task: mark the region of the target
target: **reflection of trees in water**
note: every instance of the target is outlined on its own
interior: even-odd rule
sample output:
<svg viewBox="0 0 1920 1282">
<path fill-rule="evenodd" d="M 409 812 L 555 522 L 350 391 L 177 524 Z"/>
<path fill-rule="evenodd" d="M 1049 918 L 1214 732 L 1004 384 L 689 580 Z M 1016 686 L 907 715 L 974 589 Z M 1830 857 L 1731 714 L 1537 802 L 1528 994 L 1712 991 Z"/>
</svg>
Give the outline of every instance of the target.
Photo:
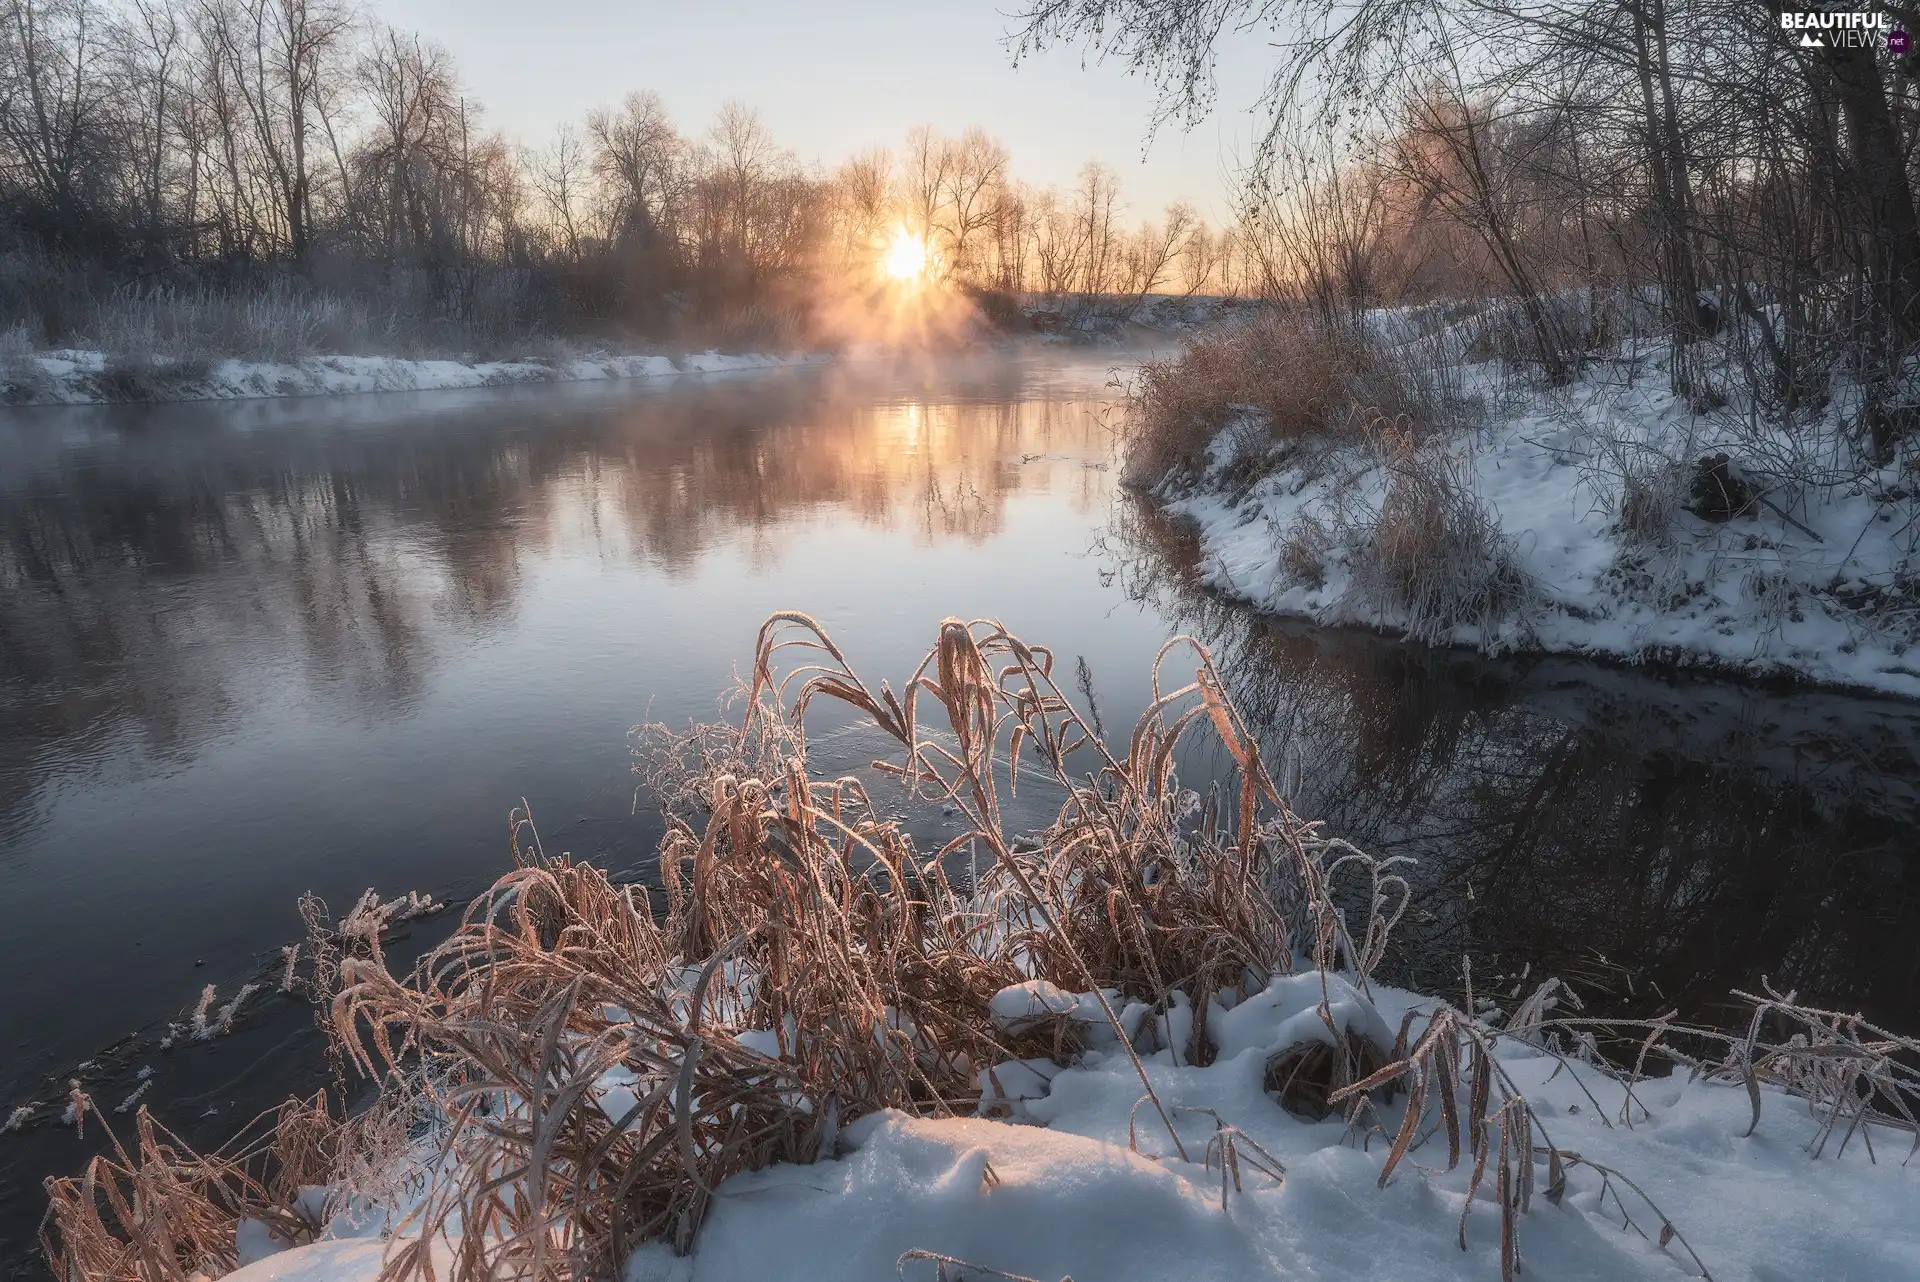
<svg viewBox="0 0 1920 1282">
<path fill-rule="evenodd" d="M 1493 659 L 1467 652 L 1419 650 L 1370 633 L 1261 620 L 1198 588 L 1191 535 L 1124 499 L 1114 548 L 1126 585 L 1209 642 L 1275 760 L 1300 762 L 1299 809 L 1375 852 L 1416 855 L 1424 914 L 1401 932 L 1408 978 L 1425 986 L 1458 988 L 1460 954 L 1472 952 L 1483 988 L 1497 971 L 1572 976 L 1606 1007 L 1717 1016 L 1730 987 L 1755 990 L 1763 974 L 1812 998 L 1877 1012 L 1908 1026 L 1920 1020 L 1920 959 L 1910 943 L 1920 924 L 1920 708 L 1826 692 L 1770 692 L 1733 683 L 1545 658 Z"/>
<path fill-rule="evenodd" d="M 149 761 L 181 760 L 253 700 L 309 697 L 363 717 L 402 711 L 423 692 L 442 636 L 482 631 L 514 613 L 528 560 L 584 545 L 684 574 L 712 547 L 738 541 L 757 565 L 778 563 L 781 525 L 823 510 L 930 542 L 953 538 L 979 542 L 1001 530 L 1008 498 L 1071 472 L 1082 511 L 1105 500 L 1079 461 L 1022 465 L 1021 457 L 1105 444 L 1087 404 L 1057 399 L 1025 401 L 1017 376 L 949 396 L 936 387 L 912 398 L 838 372 L 822 378 L 723 381 L 614 400 L 518 398 L 380 426 L 337 422 L 313 432 L 292 409 L 252 430 L 207 430 L 205 417 L 227 422 L 228 407 L 77 417 L 76 443 L 55 450 L 35 441 L 36 460 L 0 493 L 0 825 L 30 819 L 39 789 L 68 772 L 83 776 L 128 745 Z M 235 427 L 260 410 L 232 406 Z"/>
<path fill-rule="evenodd" d="M 13 824 L 28 816 L 37 787 L 56 774 L 83 773 L 128 739 L 155 762 L 179 761 L 240 705 L 264 692 L 244 688 L 248 672 L 266 661 L 304 675 L 310 688 L 349 707 L 403 704 L 418 692 L 417 638 L 423 608 L 414 579 L 379 541 L 356 486 L 344 480 L 276 473 L 231 490 L 209 477 L 119 478 L 103 491 L 63 478 L 39 481 L 0 506 L 0 588 L 8 600 L 0 624 L 0 819 Z"/>
<path fill-rule="evenodd" d="M 1102 441 L 1090 405 L 1075 401 L 846 403 L 829 391 L 820 402 L 773 419 L 759 400 L 649 408 L 644 428 L 602 442 L 603 483 L 591 498 L 616 510 L 636 552 L 671 572 L 688 568 L 714 543 L 756 534 L 823 507 L 880 529 L 909 529 L 922 544 L 954 537 L 977 543 L 1001 532 L 1008 499 L 1018 492 L 1047 488 L 1056 472 L 1068 467 L 1077 479 L 1076 507 L 1085 512 L 1102 500 L 1102 490 L 1079 481 L 1088 471 L 1077 462 L 1034 467 L 1019 460 L 1064 449 L 1081 453 Z"/>
</svg>

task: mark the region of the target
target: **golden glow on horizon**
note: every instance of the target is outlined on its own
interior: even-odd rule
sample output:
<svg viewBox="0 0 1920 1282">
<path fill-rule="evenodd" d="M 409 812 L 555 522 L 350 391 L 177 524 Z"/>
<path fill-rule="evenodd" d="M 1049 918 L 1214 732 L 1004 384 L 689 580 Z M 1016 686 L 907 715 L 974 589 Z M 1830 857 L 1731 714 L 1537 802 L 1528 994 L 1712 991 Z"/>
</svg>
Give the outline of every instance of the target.
<svg viewBox="0 0 1920 1282">
<path fill-rule="evenodd" d="M 891 281 L 905 285 L 917 285 L 923 283 L 929 274 L 930 256 L 925 241 L 902 225 L 897 225 L 891 235 L 880 257 L 880 267 L 884 276 Z"/>
</svg>

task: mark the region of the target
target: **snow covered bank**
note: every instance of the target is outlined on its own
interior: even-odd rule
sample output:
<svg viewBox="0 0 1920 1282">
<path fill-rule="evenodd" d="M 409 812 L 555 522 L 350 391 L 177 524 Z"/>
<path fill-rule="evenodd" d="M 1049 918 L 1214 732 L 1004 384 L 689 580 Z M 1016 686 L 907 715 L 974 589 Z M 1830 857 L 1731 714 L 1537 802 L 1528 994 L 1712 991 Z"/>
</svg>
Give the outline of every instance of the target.
<svg viewBox="0 0 1920 1282">
<path fill-rule="evenodd" d="M 855 1128 L 859 1149 L 845 1160 L 741 1175 L 723 1187 L 705 1237 L 690 1261 L 650 1246 L 630 1261 L 627 1282 L 761 1282 L 772 1259 L 791 1282 L 889 1278 L 904 1253 L 921 1249 L 1046 1282 L 1065 1277 L 1147 1282 L 1351 1278 L 1396 1282 L 1441 1278 L 1488 1282 L 1501 1276 L 1500 1218 L 1486 1179 L 1461 1230 L 1471 1172 L 1400 1171 L 1378 1188 L 1386 1148 L 1343 1143 L 1338 1120 L 1308 1126 L 1282 1115 L 1258 1090 L 1259 1055 L 1250 1052 L 1208 1069 L 1166 1070 L 1155 1082 L 1177 1106 L 1213 1109 L 1285 1164 L 1282 1181 L 1242 1165 L 1239 1190 L 1223 1189 L 1220 1163 L 1150 1160 L 1128 1149 L 1125 1121 L 1138 1085 L 1111 1070 L 1069 1068 L 1055 1078 L 1045 1129 L 974 1120 L 933 1121 L 883 1113 Z M 1631 1132 L 1618 1122 L 1623 1092 L 1608 1081 L 1588 1081 L 1601 1108 L 1550 1058 L 1507 1059 L 1537 1113 L 1553 1119 L 1554 1138 L 1596 1162 L 1621 1169 L 1658 1199 L 1714 1278 L 1776 1282 L 1817 1277 L 1838 1282 L 1920 1277 L 1920 1235 L 1910 1215 L 1920 1173 L 1899 1164 L 1905 1136 L 1884 1137 L 1880 1167 L 1859 1146 L 1840 1162 L 1810 1162 L 1803 1146 L 1816 1127 L 1775 1100 L 1779 1125 L 1745 1140 L 1747 1098 L 1736 1088 L 1672 1082 L 1642 1093 Z M 1541 1197 L 1520 1231 L 1526 1275 L 1557 1279 L 1671 1279 L 1700 1275 L 1676 1240 L 1660 1247 L 1661 1222 L 1594 1169 L 1575 1166 L 1557 1207 Z M 1212 1119 L 1198 1116 L 1186 1131 L 1196 1155 L 1206 1147 Z M 1640 1215 L 1642 1230 L 1622 1226 L 1615 1191 Z"/>
<path fill-rule="evenodd" d="M 293 362 L 217 361 L 122 362 L 97 351 L 62 350 L 9 358 L 0 370 L 0 402 L 18 405 L 259 398 L 484 387 L 518 383 L 591 381 L 755 369 L 815 363 L 828 359 L 818 355 L 778 356 L 709 352 L 673 357 L 662 355 L 600 355 L 577 358 L 479 362 L 375 356 L 316 356 Z"/>
<path fill-rule="evenodd" d="M 1696 416 L 1648 368 L 1634 387 L 1598 375 L 1556 392 L 1530 392 L 1517 404 L 1486 366 L 1467 369 L 1464 391 L 1499 407 L 1479 426 L 1425 446 L 1412 460 L 1365 444 L 1272 443 L 1251 410 L 1214 437 L 1202 468 L 1166 477 L 1151 491 L 1157 502 L 1198 529 L 1203 550 L 1202 578 L 1212 587 L 1270 612 L 1423 634 L 1412 610 L 1368 581 L 1367 568 L 1388 498 L 1413 479 L 1437 485 L 1487 523 L 1501 555 L 1517 573 L 1511 606 L 1422 635 L 1422 639 L 1478 646 L 1697 663 L 1920 697 L 1920 526 L 1915 519 L 1920 457 L 1875 469 L 1821 456 L 1783 433 L 1729 439 L 1720 420 Z M 1688 508 L 1701 458 L 1730 454 L 1729 473 L 1752 499 L 1728 519 L 1705 519 Z M 1773 485 L 1759 473 L 1818 472 L 1846 478 L 1833 486 Z M 1460 567 L 1435 562 L 1430 573 L 1449 574 Z"/>
<path fill-rule="evenodd" d="M 986 1277 L 985 1269 L 1048 1282 L 1065 1277 L 1137 1282 L 1352 1278 L 1489 1282 L 1502 1276 L 1501 1187 L 1520 1177 L 1488 1166 L 1471 1196 L 1472 1161 L 1444 1171 L 1445 1134 L 1431 1136 L 1380 1185 L 1391 1147 L 1384 1135 L 1362 1144 L 1337 1116 L 1314 1124 L 1284 1112 L 1262 1084 L 1268 1057 L 1320 1025 L 1321 975 L 1287 976 L 1216 1018 L 1220 1058 L 1201 1069 L 1170 1048 L 1148 1057 L 1153 1087 L 1175 1115 L 1191 1161 L 1179 1159 L 1140 1103 L 1140 1083 L 1124 1055 L 1096 1049 L 1028 1086 L 1019 1121 L 877 1112 L 846 1127 L 831 1158 L 737 1174 L 716 1189 L 712 1214 L 689 1258 L 656 1241 L 628 1258 L 624 1282 L 858 1282 L 934 1278 L 934 1263 L 904 1258 L 917 1251 L 979 1266 L 945 1276 Z M 1675 1076 L 1626 1087 L 1611 1075 L 1513 1040 L 1500 1041 L 1497 1061 L 1532 1110 L 1538 1187 L 1518 1226 L 1523 1275 L 1561 1279 L 1675 1279 L 1707 1275 L 1725 1282 L 1887 1282 L 1920 1277 L 1920 1165 L 1905 1163 L 1911 1137 L 1886 1130 L 1820 1143 L 1823 1121 L 1778 1088 L 1761 1087 L 1759 1125 L 1740 1085 Z M 335 1239 L 265 1257 L 229 1276 L 235 1282 L 375 1282 L 384 1251 L 344 1220 Z M 1418 1040 L 1434 1000 L 1376 988 L 1379 1014 Z M 1550 1197 L 1546 1145 L 1567 1153 L 1564 1194 Z M 1337 977 L 1326 977 L 1337 1005 L 1364 1001 Z M 1239 1170 L 1222 1164 L 1226 1135 Z M 1405 1103 L 1385 1107 L 1389 1124 Z"/>
<path fill-rule="evenodd" d="M 1138 1282 L 1350 1278 L 1397 1282 L 1444 1277 L 1485 1282 L 1502 1276 L 1497 1174 L 1488 1170 L 1469 1210 L 1470 1164 L 1442 1174 L 1440 1154 L 1418 1155 L 1378 1187 L 1389 1145 L 1348 1141 L 1337 1118 L 1312 1125 L 1285 1114 L 1260 1086 L 1264 1060 L 1278 1042 L 1279 1010 L 1265 1010 L 1245 1049 L 1206 1068 L 1175 1067 L 1168 1051 L 1154 1056 L 1153 1083 L 1170 1107 L 1211 1111 L 1240 1132 L 1239 1189 L 1222 1167 L 1211 1114 L 1184 1113 L 1181 1128 L 1193 1162 L 1135 1152 L 1127 1135 L 1140 1084 L 1119 1056 L 1063 1069 L 1028 1110 L 1038 1125 L 878 1114 L 853 1126 L 844 1159 L 739 1175 L 720 1189 L 713 1218 L 690 1261 L 649 1246 L 629 1262 L 627 1282 L 759 1282 L 774 1259 L 791 1282 L 889 1278 L 904 1252 L 928 1251 L 1047 1282 L 1067 1276 Z M 1600 1074 L 1515 1045 L 1501 1059 L 1556 1144 L 1624 1174 L 1652 1196 L 1715 1279 L 1888 1279 L 1920 1277 L 1920 1229 L 1909 1212 L 1920 1191 L 1920 1169 L 1904 1165 L 1907 1136 L 1881 1134 L 1876 1166 L 1857 1138 L 1844 1157 L 1808 1160 L 1818 1126 L 1803 1107 L 1767 1091 L 1762 1126 L 1749 1138 L 1750 1101 L 1739 1087 L 1672 1079 L 1637 1087 L 1632 1129 L 1623 1124 L 1624 1088 Z M 1661 1245 L 1662 1222 L 1633 1192 L 1588 1166 L 1572 1165 L 1558 1206 L 1539 1193 L 1519 1229 L 1526 1275 L 1558 1279 L 1671 1279 L 1700 1275 L 1677 1239 Z M 1254 1169 L 1247 1139 L 1285 1166 L 1282 1180 Z M 1381 993 L 1383 1009 L 1429 1005 L 1407 994 Z M 1150 1153 L 1168 1146 L 1142 1119 L 1139 1147 Z M 1640 1230 L 1622 1225 L 1622 1205 Z"/>
</svg>

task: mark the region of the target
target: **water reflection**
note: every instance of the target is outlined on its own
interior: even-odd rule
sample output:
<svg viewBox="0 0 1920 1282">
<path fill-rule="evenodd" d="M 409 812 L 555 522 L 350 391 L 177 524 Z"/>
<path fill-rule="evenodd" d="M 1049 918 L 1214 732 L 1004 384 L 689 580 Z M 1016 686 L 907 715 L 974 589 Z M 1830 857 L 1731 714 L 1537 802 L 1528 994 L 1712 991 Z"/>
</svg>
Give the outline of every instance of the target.
<svg viewBox="0 0 1920 1282">
<path fill-rule="evenodd" d="M 406 712 L 424 690 L 436 653 L 474 642 L 520 609 L 527 565 L 567 553 L 686 577 L 715 546 L 739 546 L 754 572 L 777 572 L 796 525 L 852 522 L 927 546 L 950 539 L 974 546 L 1001 533 L 1011 495 L 1051 492 L 1085 518 L 1106 502 L 1096 380 L 1001 364 L 942 374 L 938 386 L 920 391 L 897 371 L 845 370 L 667 388 L 645 397 L 551 388 L 528 395 L 376 407 L 382 421 L 333 423 L 304 405 L 69 412 L 0 429 L 0 450 L 26 459 L 0 486 L 0 822 L 13 829 L 34 819 L 34 799 L 53 777 L 91 770 L 132 742 L 151 768 L 180 761 L 270 687 L 283 699 L 288 684 L 369 720 Z"/>
<path fill-rule="evenodd" d="M 368 887 L 459 900 L 505 867 L 504 814 L 526 797 L 554 848 L 644 876 L 660 829 L 634 799 L 624 734 L 633 721 L 709 716 L 762 618 L 777 607 L 813 610 L 879 673 L 911 667 L 946 613 L 1006 612 L 1035 634 L 1062 635 L 1115 603 L 1083 555 L 1107 504 L 1106 361 L 996 359 L 920 368 L 853 367 L 734 379 L 222 405 L 8 412 L 0 417 L 0 865 L 0 953 L 56 980 L 0 986 L 0 1117 L 24 1101 L 60 1097 L 74 1069 L 109 1104 L 127 1096 L 140 1064 L 155 1068 L 148 1103 L 196 1142 L 215 1142 L 242 1116 L 316 1084 L 325 1066 L 305 1012 L 267 1000 L 229 1038 L 161 1053 L 156 1033 L 210 982 L 230 994 L 300 931 L 293 901 L 308 888 L 339 905 Z M 0 1139 L 0 1275 L 24 1256 L 43 1206 L 39 1180 L 84 1158 L 70 1130 L 46 1126 Z M 1100 634 L 1129 653 L 1156 645 L 1164 625 L 1139 611 Z"/>
<path fill-rule="evenodd" d="M 1415 855 L 1421 912 L 1402 930 L 1401 975 L 1419 987 L 1459 991 L 1461 955 L 1473 956 L 1481 992 L 1522 969 L 1574 978 L 1601 1009 L 1642 1013 L 1678 1008 L 1690 1018 L 1729 1018 L 1731 988 L 1757 991 L 1763 975 L 1814 1000 L 1867 1010 L 1908 1028 L 1920 1023 L 1920 955 L 1910 946 L 1920 920 L 1920 708 L 1898 701 L 1776 689 L 1551 658 L 1489 659 L 1469 652 L 1415 650 L 1369 633 L 1255 619 L 1197 587 L 1191 535 L 1151 513 L 1125 507 L 1114 541 L 1126 587 L 1210 641 L 1273 760 L 1291 764 L 1299 809 L 1375 853 Z"/>
</svg>

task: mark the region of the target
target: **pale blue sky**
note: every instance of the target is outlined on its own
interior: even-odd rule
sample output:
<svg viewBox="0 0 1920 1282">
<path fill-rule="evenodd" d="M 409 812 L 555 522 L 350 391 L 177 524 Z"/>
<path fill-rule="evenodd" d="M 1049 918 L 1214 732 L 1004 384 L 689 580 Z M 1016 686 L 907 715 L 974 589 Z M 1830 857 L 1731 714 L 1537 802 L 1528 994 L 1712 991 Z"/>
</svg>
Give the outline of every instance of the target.
<svg viewBox="0 0 1920 1282">
<path fill-rule="evenodd" d="M 1221 99 L 1213 116 L 1190 132 L 1164 128 L 1142 158 L 1153 104 L 1153 87 L 1112 65 L 1083 65 L 1079 49 L 1056 49 L 1013 70 L 1003 39 L 1014 0 L 714 0 L 675 3 L 650 0 L 369 0 L 376 16 L 446 45 L 493 123 L 521 141 L 544 142 L 557 124 L 637 87 L 660 92 L 682 132 L 702 132 L 721 103 L 736 98 L 758 107 L 781 140 L 803 158 L 830 164 L 866 146 L 897 145 L 910 127 L 923 122 L 950 133 L 976 122 L 1008 145 L 1016 174 L 1030 182 L 1068 184 L 1084 160 L 1098 158 L 1121 172 L 1131 218 L 1150 216 L 1171 199 L 1189 199 L 1216 223 L 1229 216 L 1233 172 L 1248 151 L 1267 50 L 1251 36 L 1232 42 L 1221 65 Z"/>
</svg>

